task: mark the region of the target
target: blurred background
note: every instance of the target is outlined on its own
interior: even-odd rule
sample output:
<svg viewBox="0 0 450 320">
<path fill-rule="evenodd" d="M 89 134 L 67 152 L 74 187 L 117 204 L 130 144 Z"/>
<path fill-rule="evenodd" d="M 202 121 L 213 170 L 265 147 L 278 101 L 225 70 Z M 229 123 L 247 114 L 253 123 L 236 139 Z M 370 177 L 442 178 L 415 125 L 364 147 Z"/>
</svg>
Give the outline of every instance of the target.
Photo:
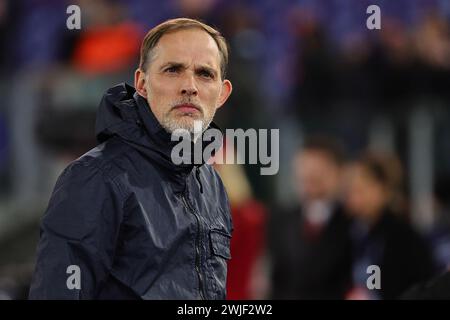
<svg viewBox="0 0 450 320">
<path fill-rule="evenodd" d="M 230 194 L 235 231 L 232 242 L 232 258 L 229 263 L 228 298 L 236 299 L 390 299 L 399 297 L 411 287 L 445 272 L 450 264 L 450 0 L 279 0 L 172 0 L 168 1 L 120 0 L 0 0 L 0 299 L 26 299 L 34 264 L 36 246 L 39 236 L 39 221 L 45 211 L 56 178 L 67 164 L 95 146 L 94 125 L 96 108 L 105 90 L 120 82 L 133 83 L 133 74 L 138 62 L 140 41 L 150 28 L 167 19 L 181 16 L 198 18 L 218 28 L 229 42 L 231 54 L 228 77 L 235 86 L 230 100 L 217 113 L 217 123 L 223 128 L 280 128 L 280 172 L 273 176 L 261 176 L 257 165 L 223 165 L 217 167 Z M 81 30 L 68 30 L 66 9 L 72 3 L 81 7 Z M 368 30 L 366 8 L 374 3 L 381 8 L 381 30 Z M 368 290 L 366 284 L 368 265 L 379 265 L 381 270 L 381 290 Z"/>
</svg>

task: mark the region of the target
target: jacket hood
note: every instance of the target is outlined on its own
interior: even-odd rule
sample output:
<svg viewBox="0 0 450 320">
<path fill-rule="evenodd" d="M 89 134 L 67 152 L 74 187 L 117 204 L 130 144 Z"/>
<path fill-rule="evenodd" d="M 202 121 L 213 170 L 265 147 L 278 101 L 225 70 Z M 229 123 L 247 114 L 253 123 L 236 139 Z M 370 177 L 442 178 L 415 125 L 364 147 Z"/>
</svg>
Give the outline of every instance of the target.
<svg viewBox="0 0 450 320">
<path fill-rule="evenodd" d="M 141 96 L 136 92 L 135 88 L 125 83 L 122 83 L 107 90 L 102 99 L 98 108 L 95 126 L 97 141 L 102 143 L 114 136 L 118 136 L 125 142 L 152 160 L 165 167 L 177 171 L 191 170 L 194 164 L 183 164 L 177 165 L 172 162 L 171 155 L 173 147 L 180 141 L 171 141 L 171 135 L 160 124 L 154 115 L 146 99 Z M 196 142 L 202 144 L 202 148 L 194 148 L 194 144 L 191 145 L 191 151 L 198 150 L 203 151 L 206 146 L 215 141 L 204 141 L 204 139 L 200 139 Z M 212 122 L 209 128 L 215 128 L 221 130 Z M 194 154 L 190 155 L 193 160 Z"/>
</svg>

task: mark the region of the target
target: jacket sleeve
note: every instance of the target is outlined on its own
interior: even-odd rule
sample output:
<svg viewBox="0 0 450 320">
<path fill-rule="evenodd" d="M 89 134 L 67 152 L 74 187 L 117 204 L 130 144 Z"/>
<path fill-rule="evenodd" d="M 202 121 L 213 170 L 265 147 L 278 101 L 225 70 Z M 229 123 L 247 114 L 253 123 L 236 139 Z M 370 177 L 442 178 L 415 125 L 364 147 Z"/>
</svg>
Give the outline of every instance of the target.
<svg viewBox="0 0 450 320">
<path fill-rule="evenodd" d="M 36 264 L 29 293 L 29 299 L 95 299 L 97 293 L 112 267 L 115 248 L 122 219 L 123 197 L 119 189 L 113 180 L 106 178 L 101 170 L 85 163 L 75 162 L 66 168 L 57 181 L 44 216 L 41 221 L 40 234 L 40 239 L 37 250 Z"/>
</svg>

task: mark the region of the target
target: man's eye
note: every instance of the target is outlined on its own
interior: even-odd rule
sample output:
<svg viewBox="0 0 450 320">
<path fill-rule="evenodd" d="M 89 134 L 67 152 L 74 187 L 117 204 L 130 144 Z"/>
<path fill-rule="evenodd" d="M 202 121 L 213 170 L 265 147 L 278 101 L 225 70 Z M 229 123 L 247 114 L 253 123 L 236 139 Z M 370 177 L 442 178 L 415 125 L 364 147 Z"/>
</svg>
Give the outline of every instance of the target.
<svg viewBox="0 0 450 320">
<path fill-rule="evenodd" d="M 200 76 L 208 78 L 213 78 L 213 75 L 208 71 L 204 70 L 199 72 Z"/>
<path fill-rule="evenodd" d="M 166 67 L 165 72 L 170 73 L 174 73 L 178 72 L 178 68 L 176 67 L 168 67 L 170 68 L 167 68 Z"/>
</svg>

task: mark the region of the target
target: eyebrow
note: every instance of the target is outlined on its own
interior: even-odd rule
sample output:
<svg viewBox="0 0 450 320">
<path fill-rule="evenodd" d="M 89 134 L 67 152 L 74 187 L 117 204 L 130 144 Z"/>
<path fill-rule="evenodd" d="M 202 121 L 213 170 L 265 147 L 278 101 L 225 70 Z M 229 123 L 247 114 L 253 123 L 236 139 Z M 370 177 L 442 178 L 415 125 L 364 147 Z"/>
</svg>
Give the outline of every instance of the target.
<svg viewBox="0 0 450 320">
<path fill-rule="evenodd" d="M 187 69 L 187 66 L 183 63 L 170 61 L 168 62 L 167 62 L 161 66 L 160 70 L 162 70 L 168 67 L 172 67 L 184 69 Z M 202 70 L 210 72 L 212 75 L 217 76 L 217 71 L 213 68 L 209 66 L 205 65 L 201 65 L 196 68 L 196 71 Z"/>
<path fill-rule="evenodd" d="M 184 68 L 185 70 L 186 66 L 186 65 L 182 63 L 176 62 L 168 62 L 164 64 L 160 67 L 160 70 L 162 70 L 166 68 L 167 67 L 169 67 Z"/>
</svg>

